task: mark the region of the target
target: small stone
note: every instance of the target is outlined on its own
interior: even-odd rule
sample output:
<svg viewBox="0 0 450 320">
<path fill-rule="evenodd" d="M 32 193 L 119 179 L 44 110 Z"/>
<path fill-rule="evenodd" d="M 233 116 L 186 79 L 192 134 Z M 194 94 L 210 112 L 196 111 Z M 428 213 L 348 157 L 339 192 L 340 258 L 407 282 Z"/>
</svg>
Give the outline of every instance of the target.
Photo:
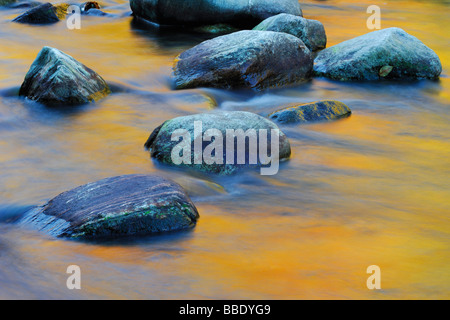
<svg viewBox="0 0 450 320">
<path fill-rule="evenodd" d="M 298 105 L 285 108 L 274 112 L 269 115 L 270 119 L 279 123 L 285 124 L 292 123 L 303 123 L 317 121 L 322 121 L 338 119 L 344 117 L 349 116 L 351 112 L 350 108 L 342 102 L 330 100 L 325 100 L 316 102 Z"/>
</svg>

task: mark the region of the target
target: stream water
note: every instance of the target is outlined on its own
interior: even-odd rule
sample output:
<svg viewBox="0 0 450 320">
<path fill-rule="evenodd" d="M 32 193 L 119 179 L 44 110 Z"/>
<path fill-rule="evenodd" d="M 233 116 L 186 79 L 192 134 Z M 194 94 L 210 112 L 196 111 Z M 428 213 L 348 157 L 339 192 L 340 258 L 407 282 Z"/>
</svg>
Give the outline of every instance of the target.
<svg viewBox="0 0 450 320">
<path fill-rule="evenodd" d="M 75 299 L 89 298 L 222 299 L 338 299 L 449 298 L 450 196 L 450 43 L 447 25 L 450 18 L 449 1 L 380 1 L 383 28 L 396 26 L 419 38 L 439 55 L 444 68 L 440 81 L 361 83 L 343 83 L 316 78 L 307 84 L 262 92 L 205 89 L 171 91 L 171 69 L 174 58 L 183 51 L 207 39 L 209 35 L 165 32 L 137 25 L 128 14 L 130 8 L 127 0 L 102 0 L 103 10 L 121 17 L 83 17 L 81 30 L 67 30 L 65 22 L 47 26 L 33 26 L 10 23 L 23 9 L 0 9 L 0 298 Z M 291 141 L 292 159 L 283 163 L 276 176 L 261 176 L 257 170 L 230 177 L 220 177 L 171 169 L 154 163 L 142 146 L 152 130 L 165 120 L 178 116 L 204 112 L 214 109 L 251 111 L 264 116 L 286 104 L 315 101 L 322 99 L 342 100 L 354 111 L 351 117 L 333 122 L 281 127 Z M 55 239 L 9 222 L 33 205 L 41 204 L 63 191 L 106 177 L 133 173 L 157 173 L 175 180 L 187 189 L 202 216 L 196 228 L 188 232 L 97 244 L 89 244 Z M 97 103 L 68 111 L 49 109 L 13 96 L 37 54 L 44 45 L 58 48 L 93 69 L 117 88 L 114 93 Z M 366 33 L 367 7 L 377 1 L 330 0 L 326 1 L 301 1 L 304 17 L 320 20 L 326 28 L 329 46 Z M 66 268 L 72 264 L 80 265 L 82 273 L 82 290 L 68 290 Z M 382 290 L 368 291 L 366 268 L 371 265 L 381 266 Z"/>
</svg>

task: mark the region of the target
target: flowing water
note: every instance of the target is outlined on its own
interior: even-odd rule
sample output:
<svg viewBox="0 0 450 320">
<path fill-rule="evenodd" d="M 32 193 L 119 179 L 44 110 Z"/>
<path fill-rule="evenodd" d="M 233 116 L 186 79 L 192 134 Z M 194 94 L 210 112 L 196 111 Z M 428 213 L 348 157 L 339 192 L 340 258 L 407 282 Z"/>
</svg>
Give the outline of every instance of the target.
<svg viewBox="0 0 450 320">
<path fill-rule="evenodd" d="M 410 83 L 340 83 L 319 78 L 300 86 L 261 92 L 204 89 L 181 91 L 171 91 L 171 68 L 173 60 L 180 52 L 206 39 L 208 35 L 159 31 L 133 23 L 127 0 L 104 0 L 103 9 L 120 17 L 83 17 L 81 30 L 67 30 L 65 22 L 47 26 L 29 26 L 9 22 L 26 9 L 0 9 L 0 298 L 119 298 L 154 299 L 177 298 L 320 299 L 375 298 L 450 298 L 449 254 L 450 236 L 450 162 L 450 51 L 447 25 L 450 17 L 449 1 L 380 1 L 383 28 L 397 26 L 419 38 L 439 55 L 444 68 L 440 81 L 422 81 Z M 334 122 L 282 127 L 290 140 L 293 152 L 291 160 L 282 163 L 278 175 L 264 177 L 252 171 L 229 177 L 210 176 L 172 169 L 152 162 L 143 145 L 151 131 L 165 120 L 178 116 L 204 112 L 214 109 L 251 111 L 264 116 L 286 104 L 310 102 L 320 99 L 336 99 L 344 102 L 354 110 L 351 117 Z M 41 204 L 65 190 L 106 177 L 132 173 L 157 173 L 173 179 L 186 188 L 199 210 L 201 218 L 196 228 L 188 232 L 98 244 L 89 244 L 55 239 L 10 223 L 30 206 Z M 114 93 L 97 103 L 70 111 L 49 109 L 13 96 L 37 54 L 44 45 L 56 47 L 92 68 L 114 86 Z M 319 20 L 325 25 L 329 46 L 366 33 L 367 8 L 373 1 L 301 1 L 305 17 Z M 82 273 L 82 290 L 68 290 L 66 268 L 72 264 L 80 265 Z M 366 288 L 367 266 L 380 265 L 382 290 L 372 291 Z"/>
</svg>

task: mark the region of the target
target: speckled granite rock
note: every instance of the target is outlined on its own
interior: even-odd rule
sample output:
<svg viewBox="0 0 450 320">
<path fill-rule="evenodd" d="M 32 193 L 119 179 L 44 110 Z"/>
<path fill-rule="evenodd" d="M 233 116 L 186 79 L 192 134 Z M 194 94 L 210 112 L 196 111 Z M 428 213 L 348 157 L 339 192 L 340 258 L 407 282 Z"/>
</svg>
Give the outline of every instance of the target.
<svg viewBox="0 0 450 320">
<path fill-rule="evenodd" d="M 341 81 L 362 80 L 399 79 L 437 79 L 442 71 L 441 63 L 437 54 L 415 37 L 398 28 L 389 28 L 370 33 L 341 43 L 319 52 L 314 62 L 314 71 L 317 76 L 323 76 Z"/>
</svg>

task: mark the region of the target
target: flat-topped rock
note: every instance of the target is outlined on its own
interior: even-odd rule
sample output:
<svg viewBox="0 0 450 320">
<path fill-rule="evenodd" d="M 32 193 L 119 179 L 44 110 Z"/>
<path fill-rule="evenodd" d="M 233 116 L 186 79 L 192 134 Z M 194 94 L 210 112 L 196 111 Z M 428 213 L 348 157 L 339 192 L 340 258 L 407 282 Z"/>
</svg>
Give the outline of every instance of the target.
<svg viewBox="0 0 450 320">
<path fill-rule="evenodd" d="M 63 193 L 51 200 L 43 206 L 34 209 L 27 213 L 20 223 L 25 225 L 32 226 L 55 237 L 62 237 L 74 239 L 94 239 L 149 235 L 156 233 L 186 229 L 195 226 L 196 222 L 199 217 L 197 210 L 183 189 L 177 184 L 162 177 L 151 175 L 126 175 L 105 179 L 85 185 Z"/>
</svg>

